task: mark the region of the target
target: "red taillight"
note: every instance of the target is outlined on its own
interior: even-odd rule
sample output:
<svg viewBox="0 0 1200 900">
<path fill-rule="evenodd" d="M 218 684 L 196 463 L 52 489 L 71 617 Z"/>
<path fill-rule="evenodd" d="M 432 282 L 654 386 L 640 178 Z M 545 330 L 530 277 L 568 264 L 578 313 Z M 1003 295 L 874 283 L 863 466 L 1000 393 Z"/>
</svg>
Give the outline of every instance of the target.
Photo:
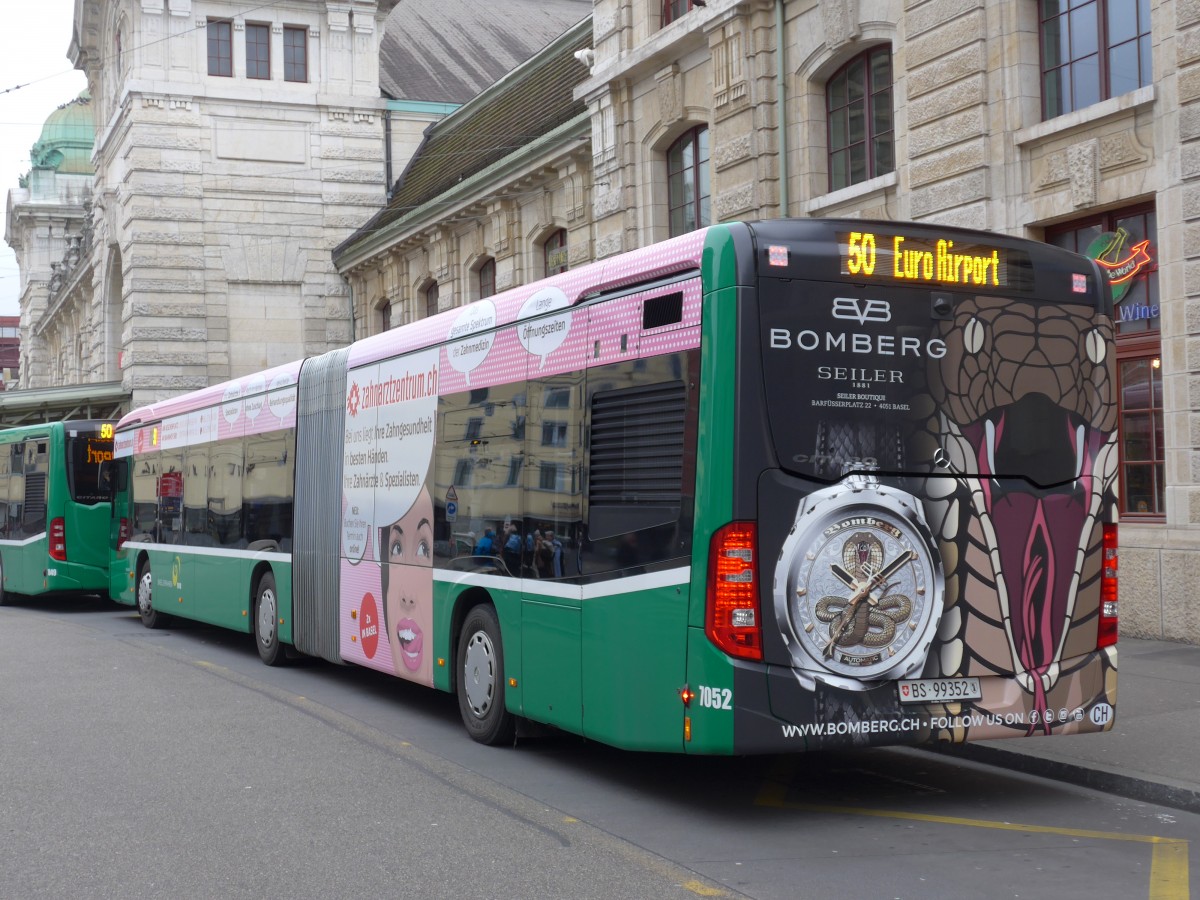
<svg viewBox="0 0 1200 900">
<path fill-rule="evenodd" d="M 1102 560 L 1100 610 L 1097 647 L 1101 648 L 1115 645 L 1118 641 L 1118 548 L 1116 524 L 1104 524 L 1103 528 L 1102 543 Z"/>
<path fill-rule="evenodd" d="M 120 549 L 130 536 L 130 524 L 129 519 L 122 517 L 119 521 L 116 549 Z"/>
<path fill-rule="evenodd" d="M 706 634 L 716 646 L 729 655 L 750 660 L 762 660 L 762 635 L 760 610 L 758 569 L 756 561 L 756 524 L 752 522 L 732 522 L 718 530 L 711 540 L 706 613 Z"/>
<path fill-rule="evenodd" d="M 49 554 L 54 560 L 67 561 L 66 548 L 65 521 L 62 517 L 51 520 L 49 531 Z"/>
</svg>

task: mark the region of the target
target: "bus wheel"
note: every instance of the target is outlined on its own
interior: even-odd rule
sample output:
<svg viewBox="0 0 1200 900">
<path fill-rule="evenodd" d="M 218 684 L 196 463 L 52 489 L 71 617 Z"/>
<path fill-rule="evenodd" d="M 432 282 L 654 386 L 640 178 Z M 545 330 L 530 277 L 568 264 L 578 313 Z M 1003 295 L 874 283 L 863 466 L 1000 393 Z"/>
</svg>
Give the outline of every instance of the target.
<svg viewBox="0 0 1200 900">
<path fill-rule="evenodd" d="M 494 608 L 489 605 L 478 605 L 469 612 L 459 636 L 457 657 L 459 666 L 456 688 L 461 717 L 470 736 L 479 743 L 494 745 L 511 741 L 515 731 L 515 717 L 505 708 L 503 653 L 498 619 Z"/>
<path fill-rule="evenodd" d="M 168 616 L 155 610 L 152 605 L 152 576 L 149 561 L 143 561 L 138 570 L 136 593 L 137 608 L 143 624 L 147 628 L 154 629 L 167 626 Z"/>
<path fill-rule="evenodd" d="M 278 637 L 278 602 L 276 588 L 272 572 L 265 572 L 259 581 L 256 595 L 254 615 L 256 645 L 261 659 L 268 666 L 280 665 L 285 661 L 286 655 Z"/>
</svg>

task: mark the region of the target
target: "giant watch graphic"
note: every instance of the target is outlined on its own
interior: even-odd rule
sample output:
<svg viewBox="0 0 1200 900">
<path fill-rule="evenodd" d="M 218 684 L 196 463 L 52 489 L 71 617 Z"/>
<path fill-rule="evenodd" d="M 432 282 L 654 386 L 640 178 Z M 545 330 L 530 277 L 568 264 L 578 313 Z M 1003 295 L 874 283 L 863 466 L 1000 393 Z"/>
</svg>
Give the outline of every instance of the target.
<svg viewBox="0 0 1200 900">
<path fill-rule="evenodd" d="M 881 484 L 872 476 L 852 475 L 839 484 L 813 492 L 800 503 L 792 531 L 784 542 L 774 580 L 774 596 L 778 623 L 802 683 L 821 682 L 850 690 L 868 690 L 883 681 L 920 675 L 943 609 L 944 582 L 939 555 L 918 501 L 905 491 Z"/>
</svg>

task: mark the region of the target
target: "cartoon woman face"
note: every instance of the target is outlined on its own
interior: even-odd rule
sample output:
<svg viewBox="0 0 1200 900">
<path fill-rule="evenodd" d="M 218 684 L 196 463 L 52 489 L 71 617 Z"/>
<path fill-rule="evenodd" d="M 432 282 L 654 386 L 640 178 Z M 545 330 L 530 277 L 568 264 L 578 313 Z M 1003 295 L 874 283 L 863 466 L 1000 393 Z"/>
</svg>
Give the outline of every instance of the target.
<svg viewBox="0 0 1200 900">
<path fill-rule="evenodd" d="M 432 631 L 433 575 L 433 506 L 428 490 L 423 488 L 411 508 L 395 523 L 382 529 L 381 568 L 387 634 L 397 675 L 426 684 L 432 684 L 431 656 L 423 644 Z"/>
</svg>

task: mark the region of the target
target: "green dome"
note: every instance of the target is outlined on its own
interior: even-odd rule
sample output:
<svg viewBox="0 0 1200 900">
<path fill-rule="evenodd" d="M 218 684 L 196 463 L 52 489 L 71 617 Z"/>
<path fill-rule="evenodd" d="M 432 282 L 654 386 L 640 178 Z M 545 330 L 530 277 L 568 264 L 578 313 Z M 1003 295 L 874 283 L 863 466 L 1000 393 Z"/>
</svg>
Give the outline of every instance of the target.
<svg viewBox="0 0 1200 900">
<path fill-rule="evenodd" d="M 59 107 L 47 118 L 38 141 L 31 149 L 31 162 L 35 168 L 51 168 L 62 174 L 80 174 L 91 175 L 94 171 L 91 160 L 94 138 L 94 128 L 90 106 L 90 94 L 86 89 L 75 99 Z"/>
</svg>

